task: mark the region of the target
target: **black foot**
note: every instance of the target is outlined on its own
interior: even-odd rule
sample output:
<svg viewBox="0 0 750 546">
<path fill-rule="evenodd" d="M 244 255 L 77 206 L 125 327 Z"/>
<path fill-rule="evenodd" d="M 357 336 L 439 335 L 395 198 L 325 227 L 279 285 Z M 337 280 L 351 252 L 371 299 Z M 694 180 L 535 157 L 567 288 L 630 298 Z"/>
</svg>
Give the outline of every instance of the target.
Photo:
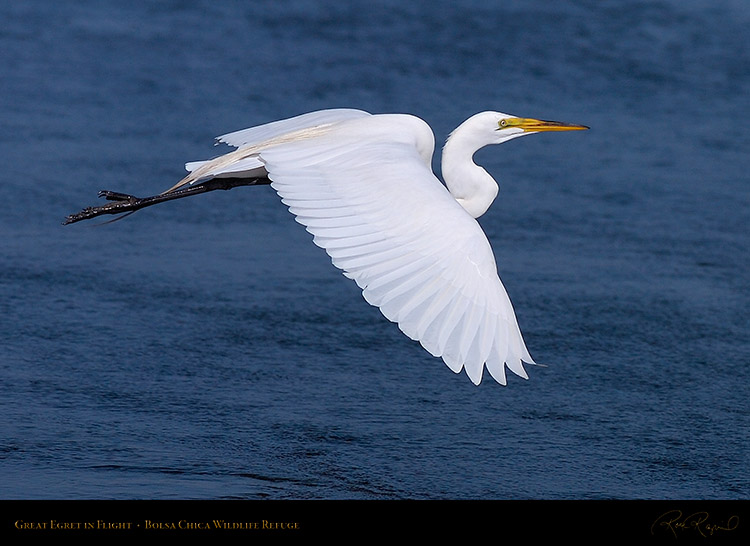
<svg viewBox="0 0 750 546">
<path fill-rule="evenodd" d="M 99 198 L 103 197 L 111 201 L 128 201 L 130 202 L 139 200 L 139 198 L 131 195 L 113 191 L 107 190 L 101 190 L 98 195 Z"/>
</svg>

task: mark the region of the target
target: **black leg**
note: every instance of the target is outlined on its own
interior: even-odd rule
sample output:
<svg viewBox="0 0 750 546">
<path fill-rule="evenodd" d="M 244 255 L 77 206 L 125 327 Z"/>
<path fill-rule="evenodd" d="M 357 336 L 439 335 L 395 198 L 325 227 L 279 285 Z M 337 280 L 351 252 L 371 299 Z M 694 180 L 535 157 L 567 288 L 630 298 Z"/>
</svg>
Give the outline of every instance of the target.
<svg viewBox="0 0 750 546">
<path fill-rule="evenodd" d="M 112 202 L 105 205 L 94 207 L 88 207 L 77 213 L 67 216 L 63 223 L 65 225 L 107 214 L 119 214 L 134 211 L 163 202 L 217 190 L 227 190 L 241 186 L 265 185 L 270 183 L 269 178 L 213 178 L 205 182 L 170 192 L 142 198 L 118 192 L 103 190 L 99 192 L 99 197 L 103 197 Z"/>
</svg>

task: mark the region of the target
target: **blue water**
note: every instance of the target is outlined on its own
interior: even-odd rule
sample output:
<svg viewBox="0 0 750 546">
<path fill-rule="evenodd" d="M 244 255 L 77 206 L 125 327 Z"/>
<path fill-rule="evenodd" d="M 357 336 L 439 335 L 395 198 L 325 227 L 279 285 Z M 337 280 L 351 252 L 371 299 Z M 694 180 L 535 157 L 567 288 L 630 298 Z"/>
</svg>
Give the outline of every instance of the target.
<svg viewBox="0 0 750 546">
<path fill-rule="evenodd" d="M 0 4 L 0 204 L 0 498 L 23 499 L 685 499 L 746 499 L 750 494 L 750 300 L 749 213 L 750 5 L 745 0 L 364 2 L 30 1 Z M 534 136 L 480 151 L 476 159 L 501 182 L 499 199 L 482 220 L 532 355 L 547 368 L 531 367 L 528 382 L 512 376 L 506 388 L 486 379 L 478 388 L 410 341 L 365 302 L 267 187 L 239 188 L 149 208 L 114 224 L 60 226 L 64 216 L 94 203 L 102 187 L 147 196 L 161 191 L 183 176 L 183 162 L 212 156 L 214 135 L 330 106 L 413 113 L 431 123 L 439 143 L 463 118 L 485 109 L 590 125 L 592 131 Z"/>
</svg>

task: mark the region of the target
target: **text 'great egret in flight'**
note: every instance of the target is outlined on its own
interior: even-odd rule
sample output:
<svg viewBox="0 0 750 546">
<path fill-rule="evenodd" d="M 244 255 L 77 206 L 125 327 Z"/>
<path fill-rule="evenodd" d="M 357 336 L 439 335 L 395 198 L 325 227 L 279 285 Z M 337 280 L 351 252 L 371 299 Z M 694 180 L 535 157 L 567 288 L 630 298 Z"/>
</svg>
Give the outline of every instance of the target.
<svg viewBox="0 0 750 546">
<path fill-rule="evenodd" d="M 189 175 L 161 195 L 142 199 L 113 192 L 101 192 L 116 204 L 84 211 L 67 219 L 66 224 L 105 213 L 123 212 L 189 194 L 186 189 L 225 189 L 239 185 L 269 183 L 301 224 L 313 235 L 314 243 L 326 250 L 335 265 L 358 284 L 366 301 L 377 308 L 409 337 L 418 341 L 431 354 L 442 359 L 456 374 L 463 368 L 472 382 L 479 385 L 485 366 L 497 383 L 506 384 L 505 366 L 520 377 L 528 378 L 522 362 L 534 364 L 522 338 L 512 305 L 497 273 L 495 258 L 487 238 L 475 219 L 485 213 L 499 192 L 496 181 L 472 160 L 476 150 L 536 132 L 582 130 L 585 126 L 523 118 L 497 112 L 483 112 L 472 116 L 451 133 L 444 146 L 442 160 L 443 186 L 431 170 L 435 139 L 429 125 L 415 116 L 395 114 L 372 115 L 361 110 L 337 109 L 314 112 L 223 135 L 216 139 L 238 149 L 214 159 L 186 164 Z"/>
</svg>

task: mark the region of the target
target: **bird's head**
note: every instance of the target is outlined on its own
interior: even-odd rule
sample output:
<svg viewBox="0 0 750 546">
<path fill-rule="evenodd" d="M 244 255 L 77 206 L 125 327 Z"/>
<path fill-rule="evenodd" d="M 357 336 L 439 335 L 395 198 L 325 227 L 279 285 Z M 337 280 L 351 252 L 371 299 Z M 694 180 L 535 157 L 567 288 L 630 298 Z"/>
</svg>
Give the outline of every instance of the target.
<svg viewBox="0 0 750 546">
<path fill-rule="evenodd" d="M 519 117 L 499 112 L 487 111 L 476 114 L 465 121 L 450 134 L 443 149 L 442 162 L 442 172 L 446 185 L 451 193 L 475 219 L 484 213 L 495 198 L 498 190 L 497 183 L 484 169 L 478 167 L 473 161 L 473 155 L 480 149 L 488 145 L 499 144 L 518 137 L 546 131 L 588 130 L 587 126 Z"/>
<path fill-rule="evenodd" d="M 494 139 L 497 144 L 518 137 L 541 132 L 562 131 L 585 130 L 590 128 L 582 125 L 542 120 L 531 118 L 523 118 L 512 115 L 499 112 L 486 112 L 482 114 L 487 125 L 488 131 L 490 127 L 494 134 Z"/>
<path fill-rule="evenodd" d="M 515 138 L 540 132 L 586 130 L 588 126 L 551 121 L 529 118 L 524 118 L 500 112 L 487 111 L 476 114 L 468 119 L 452 132 L 450 140 L 461 142 L 468 149 L 473 148 L 472 153 L 483 146 L 502 143 Z"/>
</svg>

